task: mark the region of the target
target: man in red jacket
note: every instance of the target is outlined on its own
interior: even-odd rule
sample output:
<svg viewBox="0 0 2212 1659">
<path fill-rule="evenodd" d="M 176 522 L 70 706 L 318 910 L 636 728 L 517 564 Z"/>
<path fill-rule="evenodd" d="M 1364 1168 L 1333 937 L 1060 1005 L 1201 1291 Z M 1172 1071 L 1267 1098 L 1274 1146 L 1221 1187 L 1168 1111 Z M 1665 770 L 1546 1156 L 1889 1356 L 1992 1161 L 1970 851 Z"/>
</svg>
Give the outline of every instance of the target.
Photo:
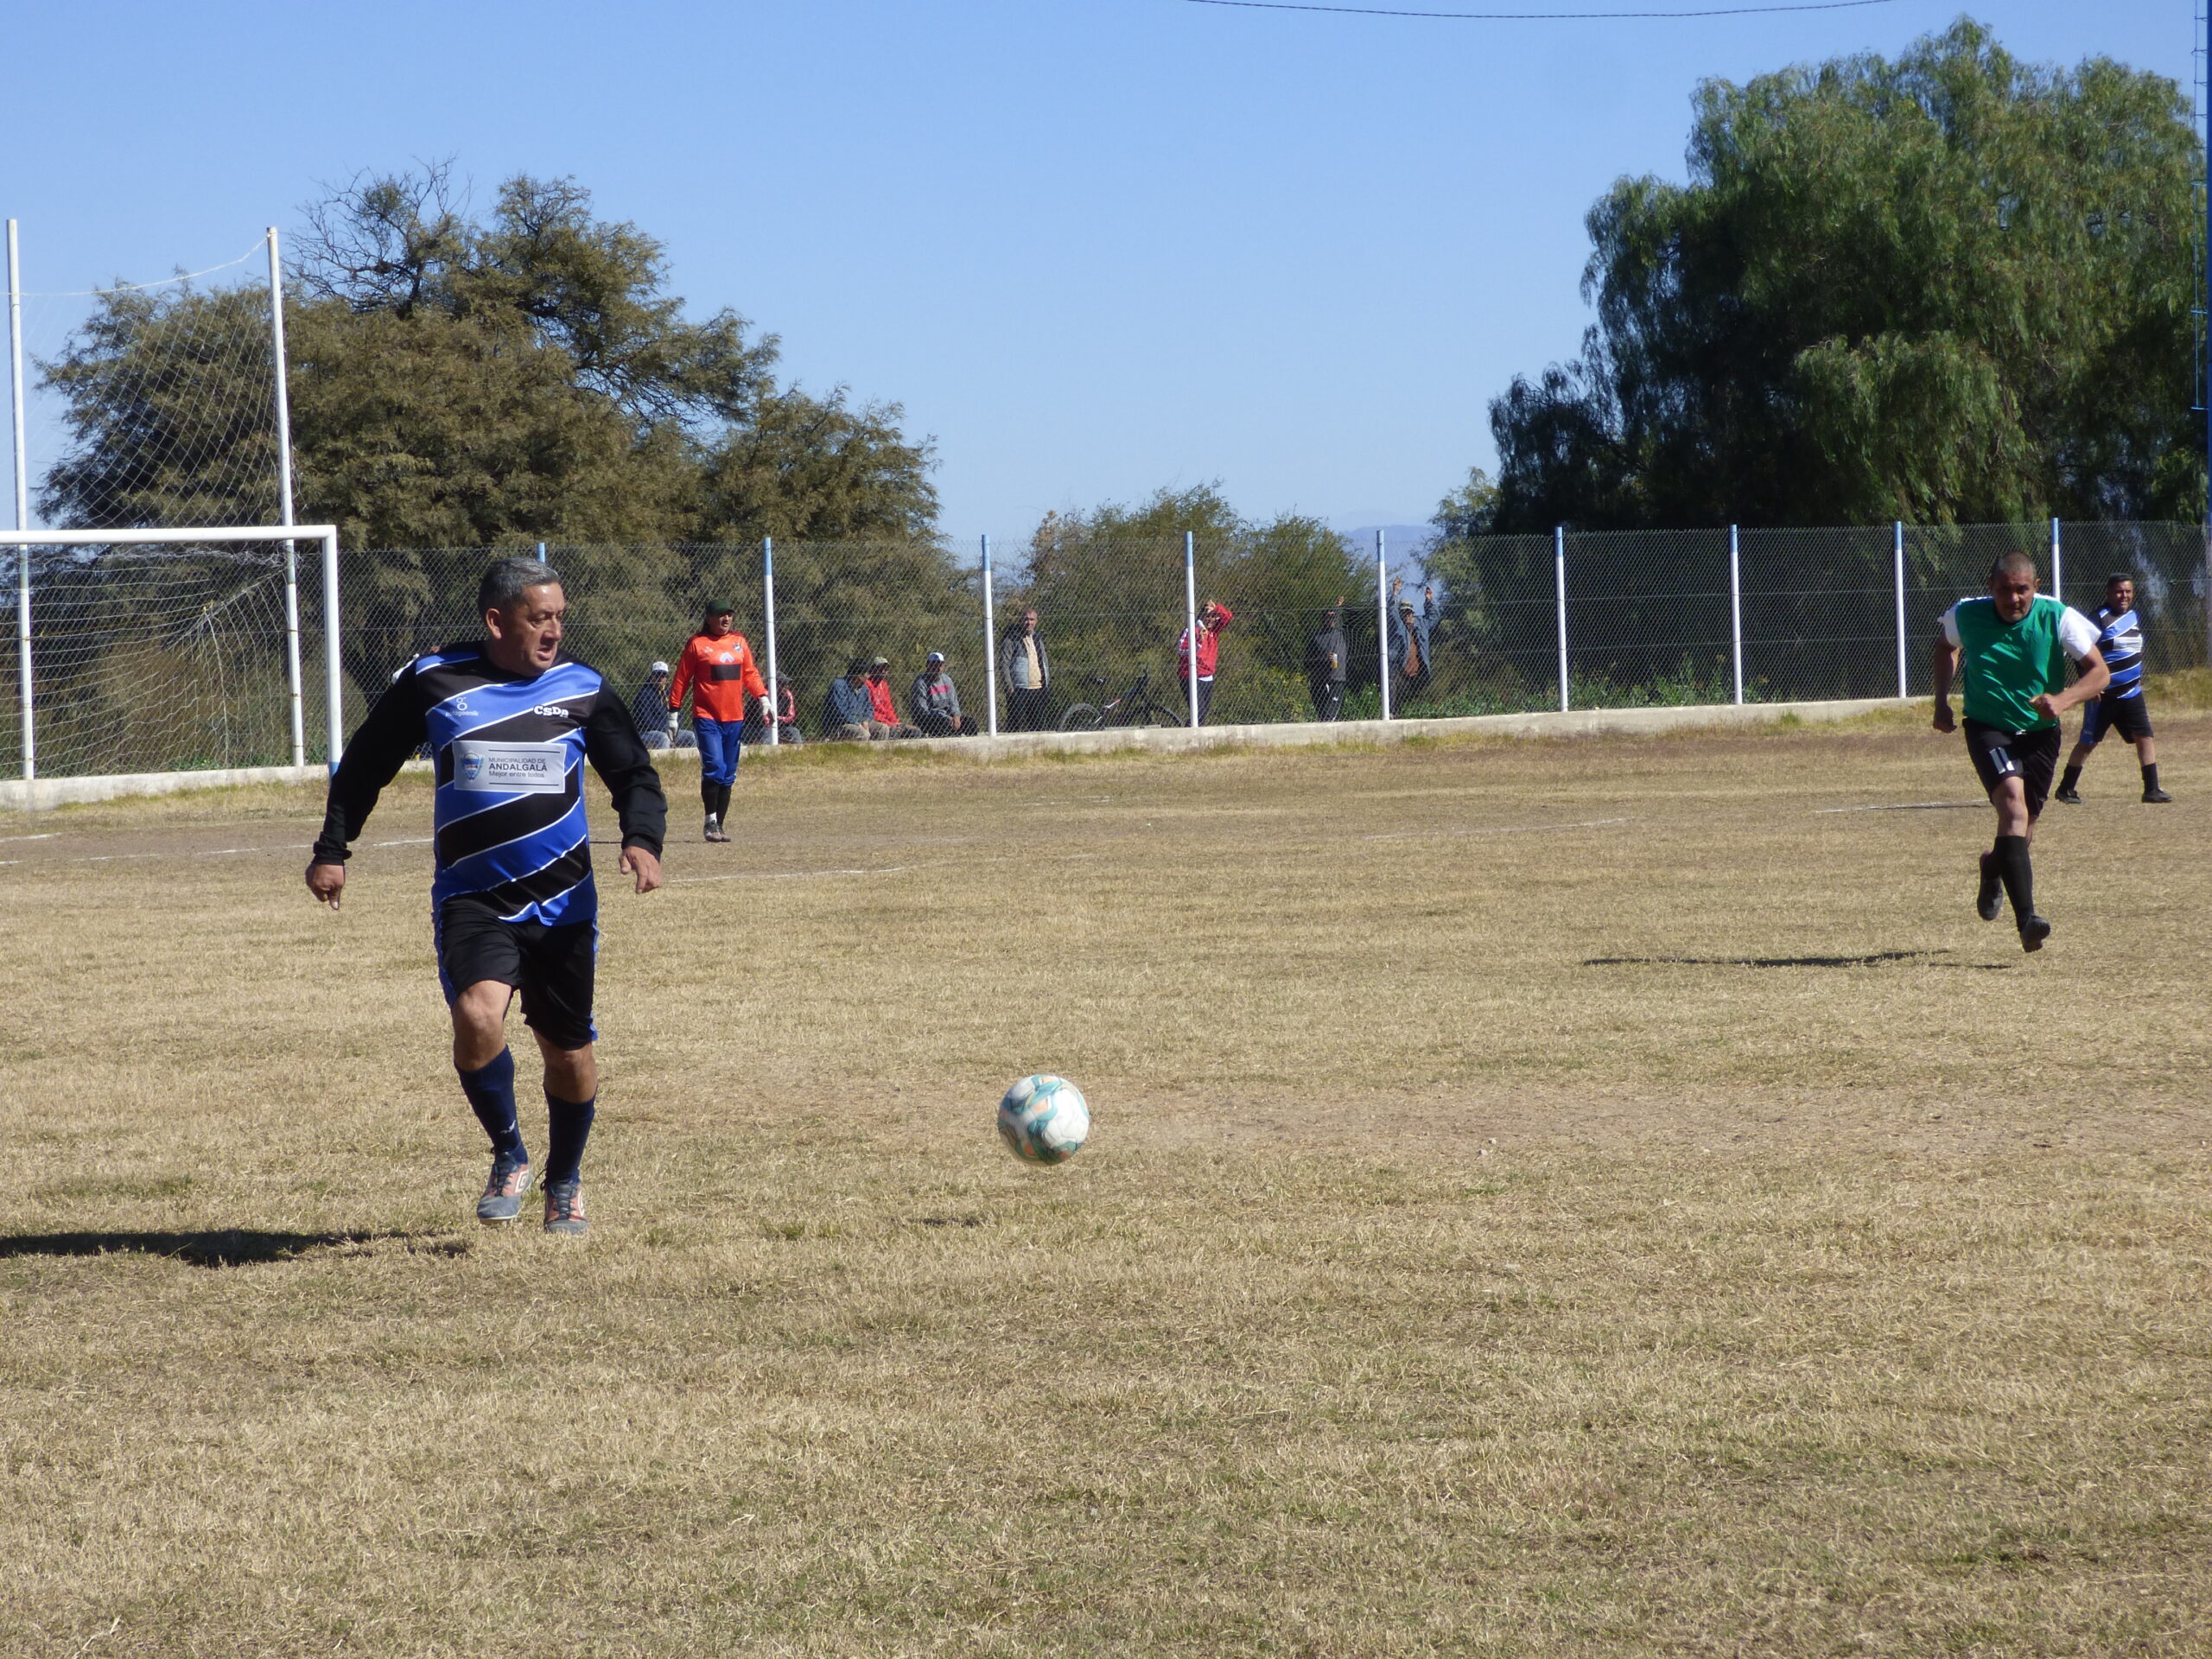
<svg viewBox="0 0 2212 1659">
<path fill-rule="evenodd" d="M 1196 723 L 1203 725 L 1207 718 L 1216 680 L 1220 632 L 1233 620 L 1233 612 L 1217 601 L 1209 600 L 1198 613 L 1197 626 L 1195 685 L 1193 676 L 1193 643 L 1188 628 L 1178 640 L 1178 674 L 1187 704 L 1195 697 Z"/>
<path fill-rule="evenodd" d="M 681 652 L 669 692 L 669 727 L 673 734 L 687 690 L 692 696 L 694 725 L 702 770 L 702 795 L 706 815 L 703 838 L 712 843 L 731 840 L 724 827 L 732 790 L 741 756 L 741 741 L 748 698 L 765 700 L 768 691 L 745 637 L 734 631 L 734 607 L 709 601 L 702 626 Z"/>
</svg>

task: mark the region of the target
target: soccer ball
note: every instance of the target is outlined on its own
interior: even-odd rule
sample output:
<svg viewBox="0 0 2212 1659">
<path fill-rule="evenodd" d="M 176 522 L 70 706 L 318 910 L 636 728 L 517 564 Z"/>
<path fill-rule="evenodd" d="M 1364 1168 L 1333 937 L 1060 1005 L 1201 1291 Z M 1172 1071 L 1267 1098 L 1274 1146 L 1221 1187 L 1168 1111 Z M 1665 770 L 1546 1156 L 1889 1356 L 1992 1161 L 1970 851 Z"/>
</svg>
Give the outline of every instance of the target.
<svg viewBox="0 0 2212 1659">
<path fill-rule="evenodd" d="M 1020 1078 L 1005 1093 L 997 1109 L 999 1130 L 1012 1153 L 1027 1163 L 1055 1164 L 1066 1160 L 1083 1147 L 1090 1128 L 1090 1113 L 1083 1094 L 1070 1082 L 1048 1073 Z"/>
</svg>

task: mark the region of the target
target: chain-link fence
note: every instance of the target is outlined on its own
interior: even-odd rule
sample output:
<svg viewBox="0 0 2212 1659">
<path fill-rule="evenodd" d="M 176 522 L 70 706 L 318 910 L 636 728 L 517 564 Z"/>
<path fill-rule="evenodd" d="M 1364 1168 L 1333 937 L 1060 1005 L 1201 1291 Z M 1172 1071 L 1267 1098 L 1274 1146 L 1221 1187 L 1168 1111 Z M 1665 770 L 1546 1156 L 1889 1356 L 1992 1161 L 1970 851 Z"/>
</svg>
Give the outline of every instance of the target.
<svg viewBox="0 0 2212 1659">
<path fill-rule="evenodd" d="M 815 741 L 838 729 L 827 705 L 832 683 L 880 657 L 898 723 L 918 728 L 914 688 L 938 652 L 963 715 L 987 733 L 1188 722 L 1182 641 L 1192 607 L 1217 603 L 1228 619 L 1198 656 L 1212 671 L 1211 724 L 1374 717 L 1383 710 L 1403 719 L 1513 711 L 1926 695 L 1936 618 L 1958 597 L 1983 591 L 1990 560 L 2007 550 L 2035 554 L 2047 589 L 2093 611 L 2109 572 L 2133 577 L 2152 675 L 2206 663 L 2207 540 L 2196 525 L 2102 524 L 1637 532 L 1476 538 L 1378 555 L 1322 532 L 1228 541 L 1053 539 L 972 562 L 936 541 L 544 546 L 569 587 L 572 653 L 599 666 L 628 702 L 647 690 L 651 664 L 675 659 L 709 601 L 733 606 L 761 664 L 786 683 L 798 734 Z M 290 756 L 282 550 L 273 545 L 155 547 L 35 549 L 29 561 L 38 774 L 48 777 L 284 763 Z M 338 640 L 344 728 L 416 653 L 480 632 L 473 596 L 486 560 L 512 548 L 344 552 Z M 302 720 L 309 761 L 327 759 L 321 583 L 311 543 L 302 548 Z M 0 675 L 0 776 L 23 776 L 20 683 Z M 11 595 L 16 555 L 0 549 Z"/>
</svg>

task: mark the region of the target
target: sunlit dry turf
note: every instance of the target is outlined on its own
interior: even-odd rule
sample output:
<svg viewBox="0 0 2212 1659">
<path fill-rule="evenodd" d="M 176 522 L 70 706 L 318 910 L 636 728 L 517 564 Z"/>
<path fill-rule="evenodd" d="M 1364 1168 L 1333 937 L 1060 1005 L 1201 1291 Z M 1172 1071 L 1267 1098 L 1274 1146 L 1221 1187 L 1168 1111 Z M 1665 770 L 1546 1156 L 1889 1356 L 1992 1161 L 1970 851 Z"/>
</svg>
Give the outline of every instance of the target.
<svg viewBox="0 0 2212 1659">
<path fill-rule="evenodd" d="M 1761 734 L 979 766 L 868 754 L 747 762 L 731 847 L 701 845 L 692 774 L 675 772 L 670 888 L 640 900 L 606 877 L 601 1117 L 587 1175 L 596 1231 L 581 1245 L 472 1223 L 485 1157 L 450 1072 L 429 950 L 427 793 L 410 781 L 371 824 L 341 915 L 314 909 L 298 880 L 318 802 L 281 791 L 0 817 L 0 1653 L 11 1655 L 1394 1654 L 2201 1654 L 2212 1649 L 2212 1193 L 2206 1144 L 2212 718 L 2163 721 L 2171 808 L 2138 806 L 2132 758 L 2111 744 L 2038 842 L 2039 897 L 2058 931 L 2037 957 L 1972 914 L 1973 858 L 1991 828 L 1959 746 L 1900 720 Z M 1057 1172 L 1017 1166 L 991 1128 L 998 1090 L 1035 1068 L 1079 1079 L 1098 1118 L 1093 1147 Z"/>
</svg>

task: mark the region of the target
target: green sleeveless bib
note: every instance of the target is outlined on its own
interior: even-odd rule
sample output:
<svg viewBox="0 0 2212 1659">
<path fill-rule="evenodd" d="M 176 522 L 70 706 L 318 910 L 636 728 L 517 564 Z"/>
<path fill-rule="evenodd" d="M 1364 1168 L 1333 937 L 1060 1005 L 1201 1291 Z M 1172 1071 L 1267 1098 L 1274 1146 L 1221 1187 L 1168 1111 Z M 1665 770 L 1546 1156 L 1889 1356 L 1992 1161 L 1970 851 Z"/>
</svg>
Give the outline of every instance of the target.
<svg viewBox="0 0 2212 1659">
<path fill-rule="evenodd" d="M 2034 696 L 2062 690 L 2067 683 L 2067 663 L 2058 631 L 2065 607 L 2048 595 L 2037 595 L 2025 616 L 2009 625 L 1998 617 L 1993 599 L 1984 597 L 1961 601 L 1954 613 L 1963 655 L 1964 712 L 1967 719 L 2014 732 L 2047 728 L 2059 722 L 2032 708 Z"/>
</svg>

